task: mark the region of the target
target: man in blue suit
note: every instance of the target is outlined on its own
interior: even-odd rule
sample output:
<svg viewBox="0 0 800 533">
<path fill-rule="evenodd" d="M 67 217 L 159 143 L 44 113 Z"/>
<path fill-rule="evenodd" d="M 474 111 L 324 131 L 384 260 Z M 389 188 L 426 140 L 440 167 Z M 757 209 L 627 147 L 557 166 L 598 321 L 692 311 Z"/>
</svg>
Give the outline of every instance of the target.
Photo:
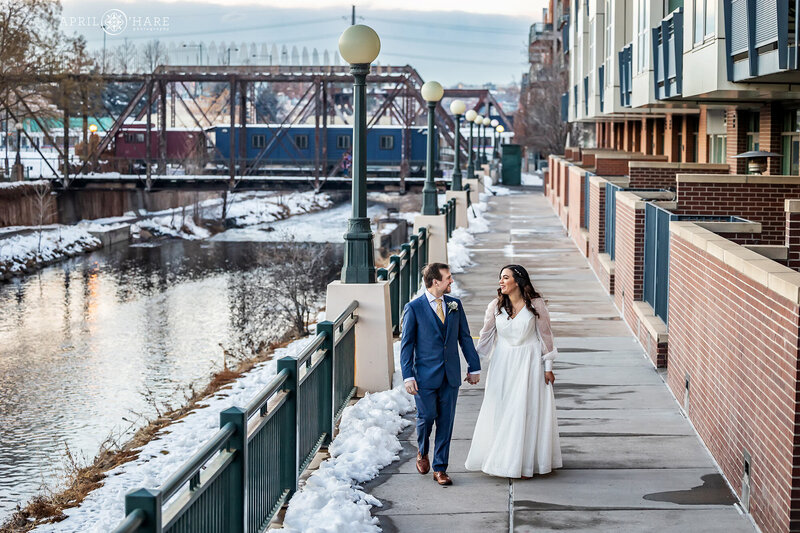
<svg viewBox="0 0 800 533">
<path fill-rule="evenodd" d="M 468 371 L 465 381 L 475 385 L 479 382 L 480 362 L 471 336 L 463 307 L 458 299 L 448 296 L 453 279 L 448 265 L 441 263 L 431 263 L 424 268 L 423 277 L 426 293 L 405 305 L 402 323 L 401 354 L 401 367 L 406 389 L 410 394 L 415 395 L 417 410 L 417 421 L 418 451 L 416 466 L 420 474 L 427 474 L 431 467 L 428 457 L 429 440 L 435 424 L 436 428 L 433 468 L 435 481 L 440 485 L 451 485 L 452 481 L 446 472 L 459 387 L 461 383 L 461 369 L 458 348 L 459 344 L 468 364 Z"/>
</svg>

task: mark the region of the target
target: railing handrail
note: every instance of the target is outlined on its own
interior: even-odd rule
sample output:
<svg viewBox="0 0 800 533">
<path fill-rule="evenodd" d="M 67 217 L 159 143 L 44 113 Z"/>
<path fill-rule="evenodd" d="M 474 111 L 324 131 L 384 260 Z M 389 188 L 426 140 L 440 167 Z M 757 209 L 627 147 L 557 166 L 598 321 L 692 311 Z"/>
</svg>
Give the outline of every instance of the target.
<svg viewBox="0 0 800 533">
<path fill-rule="evenodd" d="M 203 466 L 218 452 L 227 444 L 229 440 L 236 432 L 236 428 L 233 423 L 227 423 L 221 428 L 176 472 L 165 481 L 159 488 L 164 502 L 172 496 L 187 482 L 198 473 Z"/>
<path fill-rule="evenodd" d="M 275 394 L 281 390 L 289 375 L 288 370 L 284 369 L 277 373 L 271 382 L 255 397 L 246 405 L 246 411 L 248 418 L 261 409 L 266 402 Z"/>
<path fill-rule="evenodd" d="M 143 525 L 146 520 L 146 513 L 141 509 L 136 509 L 128 514 L 125 518 L 111 533 L 135 533 L 141 525 Z"/>
</svg>

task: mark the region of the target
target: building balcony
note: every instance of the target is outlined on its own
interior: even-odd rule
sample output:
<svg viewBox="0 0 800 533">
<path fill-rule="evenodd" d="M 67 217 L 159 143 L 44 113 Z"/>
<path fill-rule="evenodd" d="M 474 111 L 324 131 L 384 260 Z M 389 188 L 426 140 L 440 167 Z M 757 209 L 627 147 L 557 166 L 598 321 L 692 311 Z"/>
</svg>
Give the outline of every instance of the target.
<svg viewBox="0 0 800 533">
<path fill-rule="evenodd" d="M 633 42 L 629 43 L 618 52 L 619 60 L 620 100 L 622 107 L 631 107 L 631 102 L 633 79 L 633 56 L 632 52 L 633 46 Z"/>
<path fill-rule="evenodd" d="M 529 43 L 534 43 L 541 40 L 552 40 L 555 36 L 553 29 L 553 24 L 537 22 L 531 25 L 529 35 Z"/>
<path fill-rule="evenodd" d="M 569 53 L 570 45 L 569 34 L 570 36 L 570 28 L 569 17 L 567 16 L 565 21 L 561 28 L 562 36 L 562 48 L 565 55 Z"/>
<path fill-rule="evenodd" d="M 683 9 L 679 8 L 663 19 L 660 25 L 652 29 L 654 80 L 654 94 L 656 99 L 664 99 L 681 96 L 682 92 L 683 72 Z"/>
<path fill-rule="evenodd" d="M 799 70 L 797 47 L 800 28 L 796 22 L 797 11 L 797 0 L 723 0 L 725 31 L 729 38 L 725 40 L 728 81 L 736 82 L 768 77 L 756 81 L 783 82 L 792 82 L 787 73 L 796 80 L 794 71 Z"/>
<path fill-rule="evenodd" d="M 569 92 L 566 92 L 561 95 L 561 119 L 564 123 L 569 121 Z"/>
</svg>

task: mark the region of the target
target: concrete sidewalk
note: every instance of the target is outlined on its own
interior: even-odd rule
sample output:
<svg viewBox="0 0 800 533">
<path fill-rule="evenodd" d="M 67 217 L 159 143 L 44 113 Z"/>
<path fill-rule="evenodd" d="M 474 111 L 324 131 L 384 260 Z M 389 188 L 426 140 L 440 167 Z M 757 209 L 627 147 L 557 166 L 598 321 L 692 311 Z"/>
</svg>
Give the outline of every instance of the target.
<svg viewBox="0 0 800 533">
<path fill-rule="evenodd" d="M 461 387 L 448 472 L 455 482 L 452 487 L 438 487 L 430 474 L 422 476 L 415 471 L 416 439 L 413 424 L 400 436 L 404 446 L 400 458 L 364 488 L 383 502 L 383 507 L 373 509 L 384 532 L 505 532 L 552 531 L 679 532 L 694 531 L 734 533 L 755 531 L 747 517 L 739 513 L 735 498 L 660 377 L 624 323 L 584 259 L 569 239 L 540 192 L 528 193 L 492 198 L 489 214 L 492 232 L 476 235 L 474 267 L 455 278 L 465 292 L 463 299 L 473 335 L 478 335 L 486 305 L 495 296 L 499 268 L 508 263 L 520 263 L 528 269 L 538 290 L 547 298 L 560 358 L 555 362 L 556 392 L 564 469 L 530 480 L 513 480 L 466 472 L 463 467 L 483 393 L 482 387 Z"/>
</svg>

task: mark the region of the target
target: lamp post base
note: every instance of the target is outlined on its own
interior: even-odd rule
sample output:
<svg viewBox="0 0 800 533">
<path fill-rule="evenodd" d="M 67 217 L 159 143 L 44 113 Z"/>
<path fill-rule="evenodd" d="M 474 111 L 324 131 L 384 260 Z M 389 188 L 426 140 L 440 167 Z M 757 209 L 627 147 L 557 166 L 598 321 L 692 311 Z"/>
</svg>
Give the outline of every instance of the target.
<svg viewBox="0 0 800 533">
<path fill-rule="evenodd" d="M 348 231 L 344 236 L 345 241 L 344 260 L 344 266 L 342 272 L 342 283 L 376 283 L 376 270 L 374 264 L 374 257 L 373 236 L 370 225 L 370 219 L 365 217 L 359 217 L 349 219 Z"/>
</svg>

